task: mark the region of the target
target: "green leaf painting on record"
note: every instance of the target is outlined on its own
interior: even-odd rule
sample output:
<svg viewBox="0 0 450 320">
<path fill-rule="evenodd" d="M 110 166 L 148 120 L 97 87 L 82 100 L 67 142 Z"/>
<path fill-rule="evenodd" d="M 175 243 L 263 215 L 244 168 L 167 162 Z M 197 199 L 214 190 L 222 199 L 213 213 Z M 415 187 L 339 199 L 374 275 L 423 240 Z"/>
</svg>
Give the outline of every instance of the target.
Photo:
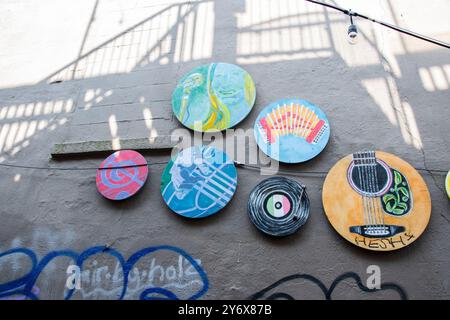
<svg viewBox="0 0 450 320">
<path fill-rule="evenodd" d="M 392 169 L 394 180 L 392 185 L 389 189 L 387 193 L 383 195 L 382 199 L 382 203 L 384 211 L 395 216 L 402 216 L 406 214 L 411 210 L 412 206 L 412 194 L 408 183 L 406 179 L 398 170 Z"/>
</svg>

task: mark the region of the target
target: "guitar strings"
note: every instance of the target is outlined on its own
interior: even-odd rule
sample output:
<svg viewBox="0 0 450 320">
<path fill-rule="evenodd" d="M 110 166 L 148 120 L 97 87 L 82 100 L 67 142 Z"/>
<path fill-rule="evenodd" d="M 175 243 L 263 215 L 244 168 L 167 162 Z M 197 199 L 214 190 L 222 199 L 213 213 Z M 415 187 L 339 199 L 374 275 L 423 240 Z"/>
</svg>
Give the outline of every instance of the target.
<svg viewBox="0 0 450 320">
<path fill-rule="evenodd" d="M 370 158 L 370 153 L 366 152 L 367 166 L 368 177 L 369 193 L 369 197 L 371 204 L 372 210 L 371 215 L 372 213 L 373 217 L 374 226 L 378 225 L 378 222 L 376 212 L 376 204 L 374 201 L 374 187 L 373 183 L 372 174 L 373 162 L 371 156 Z"/>
<path fill-rule="evenodd" d="M 356 160 L 359 161 L 354 164 L 357 166 L 357 167 L 360 184 L 360 188 L 364 189 L 363 184 L 363 176 L 361 162 L 360 152 L 356 152 Z M 361 197 L 363 204 L 363 209 L 364 223 L 365 225 L 369 225 L 368 212 L 367 201 L 363 194 L 361 192 Z"/>
<path fill-rule="evenodd" d="M 369 189 L 368 169 L 367 166 L 367 159 L 363 151 L 360 154 L 361 158 L 363 174 L 363 191 L 365 194 L 364 196 L 366 200 L 368 209 L 368 215 L 369 225 L 372 226 L 374 225 L 373 209 L 371 199 L 367 196 L 367 192 Z"/>
<path fill-rule="evenodd" d="M 385 226 L 384 215 L 381 209 L 381 205 L 376 195 L 379 190 L 378 182 L 379 184 L 377 169 L 378 163 L 376 157 L 375 151 L 368 151 L 366 152 L 356 152 L 354 155 L 354 159 L 358 174 L 360 184 L 362 201 L 363 201 L 363 213 L 365 226 L 366 225 L 374 227 Z"/>
<path fill-rule="evenodd" d="M 372 169 L 373 171 L 374 187 L 375 185 L 374 193 L 379 192 L 378 188 L 379 186 L 379 182 L 377 173 L 377 169 L 378 163 L 376 157 L 375 151 L 371 151 L 371 156 L 373 157 L 374 165 Z M 381 210 L 381 205 L 380 201 L 376 198 L 373 200 L 375 201 L 377 214 L 379 218 L 379 224 L 384 226 L 384 215 Z"/>
<path fill-rule="evenodd" d="M 373 164 L 373 159 L 371 156 L 370 152 L 365 152 L 365 156 L 367 160 L 368 183 L 369 189 L 369 197 L 371 204 L 372 211 L 371 213 L 373 216 L 374 225 L 378 225 L 378 218 L 376 209 L 375 196 L 374 198 L 375 192 L 375 188 L 373 178 L 373 168 L 374 162 Z"/>
<path fill-rule="evenodd" d="M 380 225 L 380 223 L 378 219 L 380 218 L 377 211 L 377 204 L 375 195 L 376 193 L 376 188 L 374 178 L 373 170 L 376 165 L 376 159 L 374 154 L 372 157 L 372 153 L 370 151 L 366 153 L 366 154 L 368 165 L 367 169 L 368 171 L 368 179 L 370 199 L 372 206 L 372 214 L 374 218 L 374 224 L 375 226 Z"/>
<path fill-rule="evenodd" d="M 385 226 L 384 215 L 384 214 L 381 207 L 381 202 L 379 202 L 378 205 L 379 214 L 381 215 L 381 222 L 383 226 Z M 376 164 L 375 168 L 374 167 L 375 177 L 378 186 L 379 179 L 378 181 L 378 177 L 377 166 Z M 376 158 L 375 151 L 373 151 L 373 152 L 375 159 L 376 163 L 377 164 Z"/>
<path fill-rule="evenodd" d="M 382 215 L 380 214 L 378 197 L 375 196 L 376 193 L 378 193 L 378 181 L 375 177 L 375 175 L 377 168 L 377 162 L 375 153 L 372 151 L 370 152 L 372 159 L 373 163 L 372 168 L 372 173 L 373 189 L 374 197 L 373 199 L 375 207 L 375 213 L 378 218 L 377 226 L 378 225 L 382 225 Z"/>
<path fill-rule="evenodd" d="M 361 185 L 363 193 L 363 196 L 367 204 L 367 213 L 369 222 L 368 225 L 372 225 L 371 204 L 366 194 L 368 189 L 367 182 L 367 178 L 366 165 L 365 158 L 363 152 L 360 152 L 359 155 L 360 159 L 360 163 L 363 173 L 363 184 Z"/>
</svg>

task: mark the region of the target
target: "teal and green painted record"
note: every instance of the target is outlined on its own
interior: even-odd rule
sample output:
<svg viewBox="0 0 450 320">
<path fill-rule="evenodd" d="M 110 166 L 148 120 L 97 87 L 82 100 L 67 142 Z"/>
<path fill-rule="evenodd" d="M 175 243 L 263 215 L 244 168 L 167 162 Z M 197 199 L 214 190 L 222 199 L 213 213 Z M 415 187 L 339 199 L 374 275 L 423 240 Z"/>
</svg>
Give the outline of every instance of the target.
<svg viewBox="0 0 450 320">
<path fill-rule="evenodd" d="M 213 131 L 224 130 L 234 126 L 243 120 L 250 112 L 254 104 L 256 96 L 255 85 L 250 75 L 244 70 L 237 65 L 225 63 L 211 63 L 194 69 L 181 78 L 172 95 L 172 106 L 174 114 L 183 125 L 191 129 L 202 132 L 210 130 Z"/>
</svg>

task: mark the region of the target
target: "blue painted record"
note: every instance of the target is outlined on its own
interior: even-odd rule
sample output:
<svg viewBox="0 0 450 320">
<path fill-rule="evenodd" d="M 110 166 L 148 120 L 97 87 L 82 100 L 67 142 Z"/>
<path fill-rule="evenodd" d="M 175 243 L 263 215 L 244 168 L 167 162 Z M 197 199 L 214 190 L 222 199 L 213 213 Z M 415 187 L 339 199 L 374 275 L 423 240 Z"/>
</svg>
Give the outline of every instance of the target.
<svg viewBox="0 0 450 320">
<path fill-rule="evenodd" d="M 172 160 L 170 160 L 162 175 L 161 188 L 162 197 L 171 210 L 180 215 L 190 218 L 201 218 L 214 214 L 223 208 L 231 199 L 236 189 L 237 183 L 237 172 L 234 164 L 225 153 L 212 147 L 202 146 L 195 146 L 183 150 Z"/>
<path fill-rule="evenodd" d="M 255 123 L 254 130 L 255 138 L 258 145 L 265 154 L 278 161 L 288 163 L 297 163 L 306 161 L 311 159 L 318 155 L 325 147 L 328 142 L 330 134 L 330 126 L 327 118 L 320 108 L 305 100 L 299 99 L 285 99 L 274 102 L 262 110 Z"/>
</svg>

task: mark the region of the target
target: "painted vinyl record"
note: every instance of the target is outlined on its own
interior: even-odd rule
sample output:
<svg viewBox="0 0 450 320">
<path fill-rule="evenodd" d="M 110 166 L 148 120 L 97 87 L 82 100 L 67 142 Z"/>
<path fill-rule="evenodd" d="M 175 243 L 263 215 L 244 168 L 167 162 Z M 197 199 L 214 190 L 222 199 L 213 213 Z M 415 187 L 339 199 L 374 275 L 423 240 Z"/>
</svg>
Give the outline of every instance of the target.
<svg viewBox="0 0 450 320">
<path fill-rule="evenodd" d="M 446 177 L 446 180 L 445 185 L 447 194 L 450 199 L 450 171 L 449 171 Z"/>
<path fill-rule="evenodd" d="M 353 244 L 366 249 L 378 251 L 388 251 L 403 248 L 417 239 L 424 231 L 429 221 L 431 212 L 431 201 L 428 189 L 422 177 L 413 167 L 403 160 L 389 153 L 378 151 L 364 151 L 351 154 L 337 162 L 329 172 L 324 182 L 322 198 L 325 212 L 329 221 L 338 233 Z"/>
<path fill-rule="evenodd" d="M 300 184 L 296 181 L 283 177 L 272 177 L 261 182 L 251 192 L 248 203 L 248 214 L 253 224 L 261 231 L 272 236 L 286 236 L 294 233 L 308 220 L 310 207 L 308 198 L 305 187 Z"/>
<path fill-rule="evenodd" d="M 202 146 L 195 146 L 183 150 L 177 155 L 175 159 L 170 161 L 162 174 L 161 189 L 162 196 L 165 202 L 171 210 L 180 215 L 190 218 L 201 218 L 214 214 L 223 208 L 231 199 L 236 189 L 237 183 L 237 172 L 234 164 L 225 153 L 212 147 Z"/>
<path fill-rule="evenodd" d="M 262 110 L 257 119 L 254 126 L 254 130 L 255 138 L 260 149 L 270 157 L 278 161 L 288 163 L 300 163 L 311 159 L 318 155 L 325 147 L 328 142 L 330 135 L 330 126 L 326 116 L 321 109 L 305 100 L 297 99 L 285 99 L 274 102 Z"/>
<path fill-rule="evenodd" d="M 104 160 L 97 171 L 96 182 L 98 191 L 105 197 L 111 200 L 123 200 L 129 198 L 139 191 L 146 181 L 148 173 L 147 161 L 145 159 L 140 153 L 132 150 L 121 150 L 113 153 Z"/>
<path fill-rule="evenodd" d="M 172 104 L 173 112 L 181 123 L 187 127 L 196 131 L 219 130 L 223 130 L 234 126 L 243 120 L 250 112 L 254 104 L 256 96 L 255 85 L 250 75 L 244 70 L 236 65 L 225 63 L 211 63 L 194 69 L 181 78 L 174 91 L 172 97 Z"/>
</svg>

